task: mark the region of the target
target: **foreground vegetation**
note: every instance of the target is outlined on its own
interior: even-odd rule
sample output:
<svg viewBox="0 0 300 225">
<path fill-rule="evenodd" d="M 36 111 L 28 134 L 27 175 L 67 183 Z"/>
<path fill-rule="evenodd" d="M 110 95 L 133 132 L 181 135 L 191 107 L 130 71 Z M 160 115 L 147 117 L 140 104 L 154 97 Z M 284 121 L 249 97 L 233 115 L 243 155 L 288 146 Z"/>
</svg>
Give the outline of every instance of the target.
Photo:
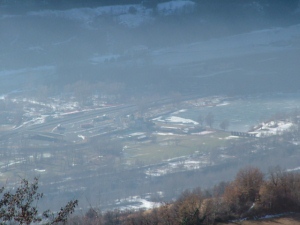
<svg viewBox="0 0 300 225">
<path fill-rule="evenodd" d="M 70 201 L 56 213 L 54 213 L 49 210 L 47 210 L 41 213 L 38 210 L 38 204 L 39 200 L 43 198 L 43 193 L 38 193 L 38 178 L 35 178 L 32 183 L 25 179 L 21 180 L 20 186 L 14 191 L 7 191 L 3 186 L 0 190 L 1 197 L 0 204 L 0 224 L 29 224 L 41 222 L 43 224 L 52 224 L 65 223 L 69 215 L 73 213 L 75 208 L 78 204 L 78 200 Z"/>
<path fill-rule="evenodd" d="M 149 210 L 133 211 L 109 211 L 102 213 L 92 208 L 83 216 L 75 216 L 67 223 L 72 224 L 122 224 L 126 225 L 143 224 L 170 224 L 175 225 L 184 224 L 188 225 L 201 224 L 211 224 L 222 223 L 237 219 L 248 218 L 258 218 L 268 214 L 275 214 L 289 212 L 300 212 L 300 173 L 291 172 L 287 172 L 278 167 L 271 168 L 266 179 L 264 174 L 257 168 L 253 167 L 246 167 L 238 172 L 234 180 L 228 183 L 222 182 L 210 190 L 201 190 L 200 188 L 185 191 L 176 201 L 162 204 L 160 207 Z"/>
<path fill-rule="evenodd" d="M 49 211 L 49 210 L 39 213 L 37 203 L 44 195 L 38 192 L 38 180 L 36 177 L 32 183 L 23 179 L 20 186 L 14 191 L 5 191 L 5 188 L 1 188 L 0 213 L 0 219 L 1 223 L 28 224 L 39 222 L 46 224 L 66 223 L 71 224 L 86 224 L 113 225 L 122 224 L 126 225 L 145 224 L 170 224 L 175 225 L 184 224 L 188 225 L 201 224 L 211 224 L 226 223 L 233 220 L 259 218 L 265 215 L 292 212 L 300 212 L 300 173 L 296 172 L 287 172 L 278 167 L 271 168 L 266 176 L 258 168 L 252 167 L 247 167 L 240 170 L 232 182 L 221 182 L 213 188 L 209 190 L 202 190 L 198 188 L 191 190 L 187 190 L 175 201 L 161 204 L 161 206 L 150 210 L 130 211 L 124 211 L 116 210 L 103 213 L 91 207 L 84 216 L 75 216 L 67 221 L 68 216 L 73 213 L 78 201 L 76 200 L 68 202 L 66 206 L 61 208 L 56 214 Z"/>
</svg>

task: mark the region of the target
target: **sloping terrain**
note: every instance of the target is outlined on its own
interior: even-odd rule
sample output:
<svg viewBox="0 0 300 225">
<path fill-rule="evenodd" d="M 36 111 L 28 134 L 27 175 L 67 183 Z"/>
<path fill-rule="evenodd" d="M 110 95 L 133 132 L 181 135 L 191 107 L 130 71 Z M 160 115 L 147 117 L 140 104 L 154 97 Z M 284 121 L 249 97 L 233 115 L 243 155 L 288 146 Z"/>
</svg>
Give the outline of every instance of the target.
<svg viewBox="0 0 300 225">
<path fill-rule="evenodd" d="M 226 223 L 229 225 L 299 225 L 300 223 L 300 215 L 298 212 L 297 214 L 293 214 L 284 216 L 279 218 L 278 217 L 266 219 L 256 220 L 255 221 L 253 220 L 237 222 Z"/>
</svg>

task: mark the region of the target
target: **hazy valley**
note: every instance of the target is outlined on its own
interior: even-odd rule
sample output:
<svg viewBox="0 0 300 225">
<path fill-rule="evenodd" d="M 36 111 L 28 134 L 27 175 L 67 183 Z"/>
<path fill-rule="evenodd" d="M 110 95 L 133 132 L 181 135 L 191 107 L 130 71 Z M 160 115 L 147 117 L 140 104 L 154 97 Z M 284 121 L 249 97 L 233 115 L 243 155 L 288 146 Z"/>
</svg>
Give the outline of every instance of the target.
<svg viewBox="0 0 300 225">
<path fill-rule="evenodd" d="M 231 181 L 238 170 L 246 165 L 254 165 L 266 172 L 269 167 L 279 165 L 288 170 L 299 170 L 298 110 L 300 101 L 299 89 L 300 27 L 299 8 L 290 9 L 289 14 L 281 17 L 270 15 L 264 3 L 240 4 L 237 11 L 246 16 L 239 20 L 220 14 L 213 16 L 206 12 L 199 1 L 179 1 L 161 2 L 153 8 L 144 4 L 112 5 L 54 8 L 28 5 L 22 9 L 0 0 L 0 118 L 0 174 L 1 184 L 12 187 L 22 178 L 40 177 L 41 188 L 46 196 L 42 206 L 56 208 L 70 199 L 79 199 L 79 210 L 84 211 L 91 206 L 101 209 L 150 208 L 175 198 L 184 190 L 198 187 L 209 188 L 221 181 Z M 243 132 L 237 135 L 230 132 Z"/>
</svg>

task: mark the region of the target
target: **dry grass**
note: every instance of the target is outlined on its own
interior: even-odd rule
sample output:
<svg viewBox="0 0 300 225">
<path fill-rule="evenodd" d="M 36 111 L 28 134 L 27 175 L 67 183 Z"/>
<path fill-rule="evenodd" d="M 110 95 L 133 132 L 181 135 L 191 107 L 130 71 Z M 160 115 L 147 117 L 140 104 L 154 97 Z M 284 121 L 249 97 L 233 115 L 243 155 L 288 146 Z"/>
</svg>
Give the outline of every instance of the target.
<svg viewBox="0 0 300 225">
<path fill-rule="evenodd" d="M 227 141 L 223 138 L 230 136 L 225 132 L 219 131 L 214 133 L 205 135 L 165 135 L 163 136 L 157 135 L 157 139 L 156 142 L 140 143 L 134 141 L 125 143 L 125 145 L 129 147 L 126 152 L 131 160 L 138 160 L 142 161 L 146 163 L 160 163 L 161 161 L 173 158 L 190 155 L 196 152 L 206 152 L 214 148 L 226 145 Z"/>
<path fill-rule="evenodd" d="M 274 218 L 266 219 L 251 221 L 246 221 L 230 223 L 225 223 L 228 225 L 300 225 L 300 213 L 295 213 L 297 214 L 293 214 L 285 216 L 278 218 Z M 220 225 L 223 223 L 219 224 Z"/>
</svg>

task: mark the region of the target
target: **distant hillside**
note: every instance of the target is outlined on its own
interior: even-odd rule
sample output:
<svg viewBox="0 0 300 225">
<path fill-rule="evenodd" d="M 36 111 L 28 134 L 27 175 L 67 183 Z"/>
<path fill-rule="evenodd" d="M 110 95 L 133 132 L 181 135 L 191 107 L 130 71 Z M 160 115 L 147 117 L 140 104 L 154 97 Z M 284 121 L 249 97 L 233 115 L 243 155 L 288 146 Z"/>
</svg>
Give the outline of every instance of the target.
<svg viewBox="0 0 300 225">
<path fill-rule="evenodd" d="M 175 0 L 171 1 L 155 0 L 111 0 L 89 0 L 85 1 L 49 0 L 0 0 L 0 29 L 6 32 L 0 32 L 0 60 L 1 74 L 11 74 L 5 77 L 11 80 L 0 83 L 5 87 L 13 85 L 12 89 L 23 89 L 13 77 L 27 75 L 35 77 L 30 80 L 61 88 L 67 84 L 76 82 L 84 77 L 90 82 L 116 82 L 123 83 L 129 94 L 135 95 L 137 91 L 152 92 L 164 94 L 174 92 L 196 92 L 202 94 L 238 94 L 274 91 L 297 90 L 299 49 L 298 26 L 286 27 L 300 23 L 299 0 L 255 0 Z M 48 78 L 46 83 L 42 77 Z M 36 71 L 33 75 L 30 71 Z"/>
<path fill-rule="evenodd" d="M 246 17 L 253 15 L 253 13 L 258 13 L 265 17 L 271 17 L 274 19 L 279 19 L 285 17 L 295 16 L 294 13 L 298 10 L 299 12 L 299 0 L 255 0 L 257 1 L 249 0 L 191 0 L 194 2 L 198 12 L 202 14 L 213 14 L 221 16 L 226 16 L 227 19 L 242 15 L 246 13 Z M 81 7 L 95 7 L 117 5 L 140 4 L 148 8 L 156 9 L 158 5 L 162 3 L 173 2 L 173 3 L 181 1 L 190 1 L 188 0 L 114 0 L 88 0 L 84 1 L 80 0 L 74 0 L 70 1 L 66 0 L 46 0 L 42 1 L 38 0 L 0 0 L 0 6 L 22 7 L 24 10 L 26 7 L 34 7 L 44 9 L 67 9 Z"/>
</svg>

